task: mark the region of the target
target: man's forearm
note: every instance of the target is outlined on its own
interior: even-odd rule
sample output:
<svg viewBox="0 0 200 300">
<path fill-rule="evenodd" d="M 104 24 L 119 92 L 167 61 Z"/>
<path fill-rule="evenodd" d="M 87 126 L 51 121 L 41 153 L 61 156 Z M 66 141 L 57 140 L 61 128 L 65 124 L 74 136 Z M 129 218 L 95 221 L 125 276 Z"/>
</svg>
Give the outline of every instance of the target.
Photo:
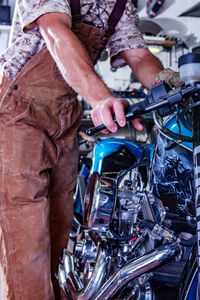
<svg viewBox="0 0 200 300">
<path fill-rule="evenodd" d="M 113 95 L 96 73 L 84 48 L 79 40 L 76 36 L 66 24 L 65 22 L 55 22 L 55 26 L 41 25 L 40 28 L 41 32 L 46 42 L 48 48 L 50 52 L 57 64 L 64 78 L 69 85 L 79 94 L 93 107 L 101 100 L 105 99 Z"/>
<path fill-rule="evenodd" d="M 151 88 L 153 80 L 154 80 L 158 73 L 162 71 L 163 70 L 163 66 L 159 59 L 150 53 L 148 49 L 142 49 L 137 48 L 139 49 L 133 49 L 127 50 L 122 53 L 122 55 L 129 65 L 137 79 L 143 84 L 143 86 L 149 89 Z"/>
<path fill-rule="evenodd" d="M 95 127 L 103 123 L 107 129 L 104 133 L 115 132 L 119 126 L 124 127 L 126 123 L 124 109 L 130 104 L 125 98 L 116 98 L 95 72 L 85 49 L 75 34 L 71 30 L 71 19 L 68 15 L 60 13 L 50 13 L 43 15 L 36 20 L 36 22 L 46 43 L 47 47 L 58 66 L 63 76 L 67 83 L 91 105 L 93 109 L 91 114 Z M 134 120 L 134 125 L 137 129 L 141 130 L 143 127 L 138 120 Z M 118 124 L 117 126 L 113 120 L 113 113 Z"/>
</svg>

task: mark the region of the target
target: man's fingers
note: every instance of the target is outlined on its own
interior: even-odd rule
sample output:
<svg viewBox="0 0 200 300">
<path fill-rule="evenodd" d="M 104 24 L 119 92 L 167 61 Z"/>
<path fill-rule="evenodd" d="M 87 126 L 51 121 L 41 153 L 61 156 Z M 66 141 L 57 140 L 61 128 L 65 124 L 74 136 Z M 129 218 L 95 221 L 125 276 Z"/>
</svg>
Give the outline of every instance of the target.
<svg viewBox="0 0 200 300">
<path fill-rule="evenodd" d="M 129 103 L 126 99 L 122 98 L 119 98 L 111 97 L 107 99 L 98 103 L 98 104 L 92 111 L 91 115 L 95 126 L 100 126 L 98 125 L 104 124 L 107 129 L 102 131 L 103 133 L 107 134 L 111 132 L 116 132 L 118 128 L 118 125 L 123 128 L 126 124 L 125 109 L 129 104 Z M 134 127 L 138 130 L 143 130 L 143 125 L 142 125 L 140 120 L 135 118 L 132 122 Z M 113 120 L 113 115 L 115 116 L 117 123 L 117 125 Z"/>
<path fill-rule="evenodd" d="M 140 119 L 135 119 L 131 121 L 133 122 L 132 123 L 135 128 L 140 131 L 142 131 L 144 128 L 142 124 Z"/>
<path fill-rule="evenodd" d="M 93 109 L 91 113 L 91 116 L 95 127 L 96 127 L 102 124 L 103 122 L 100 115 L 100 108 L 98 107 L 94 109 Z M 110 134 L 110 131 L 107 129 L 100 131 L 105 134 Z"/>
<path fill-rule="evenodd" d="M 109 130 L 112 132 L 116 132 L 118 128 L 117 124 L 113 121 L 113 114 L 112 116 L 113 109 L 112 104 L 108 102 L 108 103 L 103 104 L 100 111 L 100 115 L 102 122 L 108 129 Z"/>
<path fill-rule="evenodd" d="M 124 100 L 123 102 L 119 101 L 115 101 L 113 105 L 115 117 L 119 126 L 124 127 L 126 124 L 126 119 L 124 111 L 125 107 L 126 106 Z"/>
</svg>

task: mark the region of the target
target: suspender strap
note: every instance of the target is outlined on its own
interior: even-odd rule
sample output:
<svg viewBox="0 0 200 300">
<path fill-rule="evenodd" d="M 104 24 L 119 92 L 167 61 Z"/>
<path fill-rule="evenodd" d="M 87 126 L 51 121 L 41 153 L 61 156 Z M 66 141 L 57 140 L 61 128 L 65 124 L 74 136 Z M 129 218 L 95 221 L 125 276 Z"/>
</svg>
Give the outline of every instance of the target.
<svg viewBox="0 0 200 300">
<path fill-rule="evenodd" d="M 116 26 L 124 12 L 127 0 L 117 0 L 113 10 L 108 20 L 108 28 L 106 32 L 106 35 L 109 36 L 113 34 L 114 34 Z M 72 17 L 72 21 L 76 23 L 76 22 L 80 22 L 82 19 L 80 5 L 80 0 L 71 0 L 70 2 Z"/>
<path fill-rule="evenodd" d="M 80 0 L 70 0 L 70 4 L 72 17 L 72 22 L 76 23 L 81 21 L 82 19 L 80 5 Z"/>
<path fill-rule="evenodd" d="M 127 0 L 117 0 L 117 1 L 113 10 L 108 20 L 108 28 L 106 34 L 108 36 L 109 36 L 115 33 L 115 28 L 121 17 L 122 16 L 125 9 L 126 4 Z"/>
</svg>

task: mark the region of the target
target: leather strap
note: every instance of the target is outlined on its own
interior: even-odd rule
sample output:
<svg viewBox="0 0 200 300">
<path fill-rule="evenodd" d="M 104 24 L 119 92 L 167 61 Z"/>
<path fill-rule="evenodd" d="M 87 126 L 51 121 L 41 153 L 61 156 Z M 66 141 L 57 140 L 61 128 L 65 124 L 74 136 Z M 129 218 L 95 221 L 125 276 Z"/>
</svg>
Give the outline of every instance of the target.
<svg viewBox="0 0 200 300">
<path fill-rule="evenodd" d="M 122 16 L 125 9 L 126 4 L 127 0 L 117 0 L 113 10 L 108 20 L 108 28 L 106 32 L 106 36 L 110 36 L 110 35 L 114 34 L 116 26 Z M 70 3 L 72 16 L 72 20 L 74 23 L 81 22 L 82 18 L 81 14 L 80 1 L 81 0 L 71 0 Z"/>
<path fill-rule="evenodd" d="M 72 22 L 74 23 L 81 22 L 82 18 L 81 14 L 80 1 L 81 0 L 70 0 L 70 4 L 72 17 Z"/>
<path fill-rule="evenodd" d="M 108 20 L 108 28 L 106 34 L 108 36 L 109 36 L 115 33 L 115 28 L 117 24 L 122 16 L 125 9 L 126 4 L 127 0 L 117 0 L 117 1 L 113 10 Z"/>
</svg>

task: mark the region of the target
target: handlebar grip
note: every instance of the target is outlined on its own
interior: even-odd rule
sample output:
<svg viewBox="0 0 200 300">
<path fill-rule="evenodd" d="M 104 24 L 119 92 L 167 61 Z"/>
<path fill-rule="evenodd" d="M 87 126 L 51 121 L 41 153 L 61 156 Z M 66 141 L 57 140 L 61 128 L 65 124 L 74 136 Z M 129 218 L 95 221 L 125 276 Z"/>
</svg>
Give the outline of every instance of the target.
<svg viewBox="0 0 200 300">
<path fill-rule="evenodd" d="M 146 104 L 146 101 L 142 101 L 142 102 L 137 103 L 129 106 L 126 112 L 128 113 L 125 115 L 126 119 L 126 121 L 130 120 L 142 113 Z M 89 136 L 91 136 L 107 128 L 106 127 L 104 124 L 102 124 L 96 127 L 91 128 L 86 131 L 86 134 Z M 116 123 L 117 123 L 116 119 L 114 117 L 113 121 Z"/>
<path fill-rule="evenodd" d="M 200 94 L 200 83 L 195 84 L 184 87 L 181 87 L 168 91 L 164 83 L 160 83 L 154 86 L 150 92 L 146 97 L 145 100 L 129 106 L 126 112 L 126 121 L 131 120 L 142 115 L 142 114 L 154 111 L 167 106 L 171 106 L 170 107 L 161 111 L 160 110 L 161 115 L 165 116 L 169 113 L 167 112 L 172 113 L 171 107 L 183 101 L 190 96 L 194 95 L 194 93 Z M 102 124 L 98 126 L 89 129 L 85 132 L 90 136 L 102 130 L 106 129 L 105 125 Z M 117 123 L 116 119 L 113 121 Z"/>
<path fill-rule="evenodd" d="M 98 132 L 102 131 L 102 130 L 106 129 L 106 126 L 103 124 L 100 125 L 96 127 L 91 128 L 87 130 L 86 129 L 86 134 L 89 136 L 91 136 L 97 133 Z"/>
</svg>

